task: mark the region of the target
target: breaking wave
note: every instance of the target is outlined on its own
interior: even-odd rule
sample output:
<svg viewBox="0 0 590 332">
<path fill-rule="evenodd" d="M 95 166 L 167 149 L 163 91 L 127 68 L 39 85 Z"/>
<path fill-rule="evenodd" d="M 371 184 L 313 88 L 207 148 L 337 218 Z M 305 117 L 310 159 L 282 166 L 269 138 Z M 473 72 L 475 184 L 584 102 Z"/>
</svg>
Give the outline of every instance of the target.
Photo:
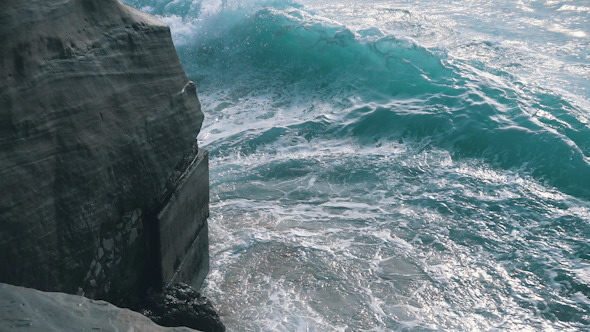
<svg viewBox="0 0 590 332">
<path fill-rule="evenodd" d="M 382 12 L 382 23 L 353 24 L 345 9 L 356 2 L 320 5 L 286 1 L 188 1 L 134 0 L 129 3 L 158 15 L 170 24 L 179 55 L 190 78 L 196 82 L 207 119 L 198 141 L 211 152 L 212 205 L 211 212 L 212 270 L 205 290 L 216 302 L 227 325 L 234 330 L 280 330 L 487 329 L 502 328 L 574 329 L 590 325 L 590 247 L 586 240 L 590 234 L 590 109 L 586 90 L 590 69 L 580 61 L 565 66 L 578 93 L 560 90 L 556 79 L 536 80 L 530 63 L 539 64 L 543 53 L 524 55 L 516 48 L 481 34 L 469 39 L 450 24 L 434 23 L 415 9 L 397 8 L 380 1 L 355 7 L 355 17 L 371 23 L 371 12 Z M 537 22 L 532 23 L 550 28 L 536 33 L 563 33 L 579 45 L 587 45 L 586 33 L 575 26 L 560 29 Z M 428 42 L 429 34 L 444 33 L 454 41 L 439 46 Z M 552 13 L 584 14 L 574 6 L 556 6 Z"/>
</svg>

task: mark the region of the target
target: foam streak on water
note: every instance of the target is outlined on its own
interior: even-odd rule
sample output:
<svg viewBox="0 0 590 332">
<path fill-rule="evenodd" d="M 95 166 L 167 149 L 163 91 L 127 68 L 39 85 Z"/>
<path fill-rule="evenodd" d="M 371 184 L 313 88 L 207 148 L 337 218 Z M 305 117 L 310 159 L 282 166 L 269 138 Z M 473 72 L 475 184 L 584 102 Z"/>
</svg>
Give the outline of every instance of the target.
<svg viewBox="0 0 590 332">
<path fill-rule="evenodd" d="M 179 55 L 190 78 L 196 81 L 207 120 L 198 141 L 211 152 L 211 271 L 204 292 L 213 300 L 229 330 L 246 331 L 535 330 L 577 330 L 590 328 L 590 7 L 583 1 L 408 1 L 166 0 L 129 0 L 131 4 L 160 16 L 170 24 Z"/>
</svg>

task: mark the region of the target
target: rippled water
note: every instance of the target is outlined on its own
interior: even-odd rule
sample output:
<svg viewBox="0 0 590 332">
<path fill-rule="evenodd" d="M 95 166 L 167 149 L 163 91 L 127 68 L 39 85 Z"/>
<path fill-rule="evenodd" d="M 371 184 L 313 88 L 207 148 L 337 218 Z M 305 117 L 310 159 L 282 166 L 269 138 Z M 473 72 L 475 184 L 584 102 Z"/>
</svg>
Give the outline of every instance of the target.
<svg viewBox="0 0 590 332">
<path fill-rule="evenodd" d="M 204 291 L 213 301 L 231 331 L 488 330 L 590 330 L 590 4 L 586 1 L 310 1 L 268 1 L 128 0 L 133 5 L 160 16 L 170 24 L 179 55 L 190 78 L 196 81 L 206 117 L 198 142 L 211 151 L 211 271 Z"/>
</svg>

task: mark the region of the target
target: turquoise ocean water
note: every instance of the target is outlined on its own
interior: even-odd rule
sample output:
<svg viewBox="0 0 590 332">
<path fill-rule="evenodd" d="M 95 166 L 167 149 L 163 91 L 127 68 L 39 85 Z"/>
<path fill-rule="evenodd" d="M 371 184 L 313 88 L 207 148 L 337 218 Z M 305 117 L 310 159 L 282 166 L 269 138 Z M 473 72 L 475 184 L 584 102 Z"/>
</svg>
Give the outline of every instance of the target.
<svg viewBox="0 0 590 332">
<path fill-rule="evenodd" d="M 590 2 L 577 0 L 463 1 L 390 1 L 368 0 L 301 1 L 127 0 L 130 4 L 163 18 L 170 25 L 179 56 L 190 78 L 196 82 L 206 118 L 198 143 L 211 151 L 211 271 L 203 292 L 213 301 L 230 331 L 547 330 L 590 330 Z"/>
</svg>

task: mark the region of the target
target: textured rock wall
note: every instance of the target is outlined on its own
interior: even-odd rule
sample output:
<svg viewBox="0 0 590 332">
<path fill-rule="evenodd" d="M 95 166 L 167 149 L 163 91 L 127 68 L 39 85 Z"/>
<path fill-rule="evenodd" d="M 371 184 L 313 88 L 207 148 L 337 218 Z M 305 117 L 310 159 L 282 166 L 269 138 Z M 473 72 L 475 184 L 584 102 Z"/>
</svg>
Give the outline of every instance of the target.
<svg viewBox="0 0 590 332">
<path fill-rule="evenodd" d="M 168 27 L 162 22 L 115 0 L 3 0 L 0 4 L 0 139 L 0 281 L 45 290 L 80 292 L 99 297 L 127 292 L 152 273 L 152 243 L 158 209 L 178 178 L 196 155 L 196 139 L 203 117 L 194 84 L 187 79 L 175 52 Z"/>
</svg>

